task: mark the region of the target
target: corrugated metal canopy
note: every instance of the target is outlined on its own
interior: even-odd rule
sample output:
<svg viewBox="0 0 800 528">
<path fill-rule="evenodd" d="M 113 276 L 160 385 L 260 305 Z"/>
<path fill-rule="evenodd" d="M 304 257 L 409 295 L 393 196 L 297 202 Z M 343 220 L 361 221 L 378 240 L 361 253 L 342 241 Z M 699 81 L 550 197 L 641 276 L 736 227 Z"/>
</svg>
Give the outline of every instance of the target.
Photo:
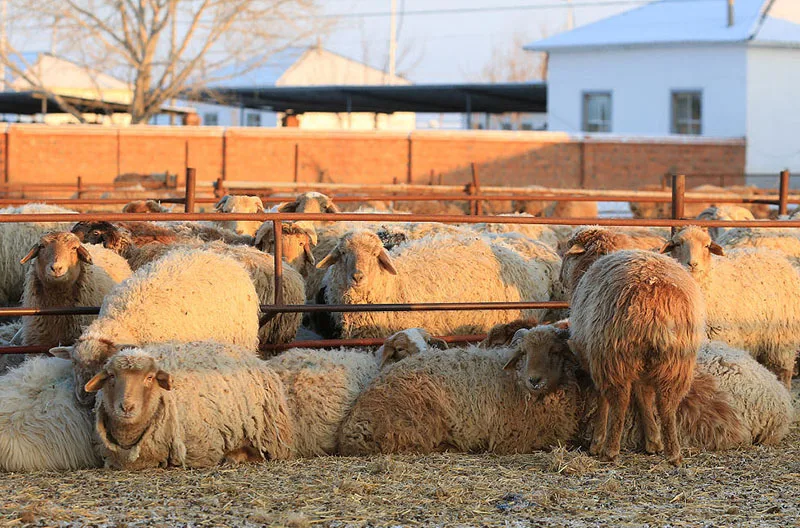
<svg viewBox="0 0 800 528">
<path fill-rule="evenodd" d="M 241 106 L 249 108 L 298 114 L 308 112 L 358 112 L 381 113 L 406 112 L 455 113 L 475 112 L 488 113 L 525 112 L 547 112 L 546 83 L 520 83 L 476 84 L 381 86 L 326 86 L 292 87 L 234 87 L 184 95 L 189 99 L 200 102 Z"/>
<path fill-rule="evenodd" d="M 46 113 L 66 113 L 58 104 L 54 98 L 43 93 L 34 91 L 23 91 L 19 92 L 0 92 L 0 114 L 32 115 Z M 129 113 L 129 105 L 124 103 L 106 101 L 61 95 L 62 99 L 83 113 L 111 114 L 116 113 Z M 162 107 L 162 113 L 170 113 L 179 115 L 191 113 L 195 110 L 188 108 Z"/>
</svg>

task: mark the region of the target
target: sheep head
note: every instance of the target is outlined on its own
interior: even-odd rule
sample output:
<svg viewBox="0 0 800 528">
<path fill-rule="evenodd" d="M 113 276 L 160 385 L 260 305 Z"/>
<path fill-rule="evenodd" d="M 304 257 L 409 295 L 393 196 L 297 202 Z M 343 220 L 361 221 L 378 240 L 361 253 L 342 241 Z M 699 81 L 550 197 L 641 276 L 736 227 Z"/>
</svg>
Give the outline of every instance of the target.
<svg viewBox="0 0 800 528">
<path fill-rule="evenodd" d="M 387 338 L 382 346 L 377 350 L 376 354 L 380 361 L 379 369 L 391 361 L 395 362 L 410 356 L 418 354 L 427 350 L 430 348 L 447 349 L 448 345 L 444 340 L 433 337 L 424 329 L 420 328 L 411 328 L 396 333 Z"/>
<path fill-rule="evenodd" d="M 537 326 L 538 322 L 536 318 L 532 318 L 518 319 L 508 323 L 498 324 L 494 326 L 490 329 L 486 338 L 478 344 L 482 348 L 487 348 L 510 345 L 513 337 L 522 329 L 529 329 Z"/>
<path fill-rule="evenodd" d="M 569 298 L 582 276 L 596 260 L 618 249 L 623 249 L 619 235 L 601 227 L 586 227 L 575 232 L 566 245 L 562 257 L 562 265 L 559 278 L 567 293 Z"/>
<path fill-rule="evenodd" d="M 697 217 L 697 219 L 704 220 L 724 220 L 728 221 L 739 220 L 753 220 L 755 219 L 751 211 L 743 207 L 732 205 L 725 205 L 721 206 L 711 206 L 702 211 Z M 719 227 L 712 227 L 707 229 L 710 236 L 715 241 L 726 228 Z"/>
<path fill-rule="evenodd" d="M 694 275 L 699 275 L 707 273 L 711 266 L 712 254 L 724 257 L 724 250 L 720 245 L 712 241 L 710 235 L 703 229 L 696 226 L 688 226 L 677 231 L 667 243 L 661 248 L 661 253 L 670 253 L 674 258 Z"/>
<path fill-rule="evenodd" d="M 333 202 L 331 198 L 324 194 L 317 192 L 306 192 L 297 196 L 294 202 L 285 203 L 280 205 L 277 210 L 284 213 L 340 213 L 341 211 Z"/>
<path fill-rule="evenodd" d="M 82 268 L 80 263 L 92 264 L 92 259 L 87 249 L 83 247 L 79 238 L 71 232 L 57 232 L 44 234 L 37 243 L 19 262 L 24 264 L 36 257 L 35 269 L 37 277 L 43 284 L 56 285 L 72 284 L 79 278 Z"/>
<path fill-rule="evenodd" d="M 284 259 L 294 266 L 297 270 L 303 270 L 305 262 L 313 267 L 316 263 L 311 249 L 316 245 L 318 240 L 315 228 L 310 222 L 300 221 L 298 222 L 282 222 L 282 252 Z M 272 220 L 262 223 L 255 236 L 254 243 L 256 248 L 266 253 L 273 254 L 275 245 L 274 236 L 274 228 Z"/>
<path fill-rule="evenodd" d="M 123 213 L 158 213 L 171 212 L 171 210 L 163 206 L 155 200 L 135 200 L 125 205 L 122 210 Z"/>
<path fill-rule="evenodd" d="M 161 404 L 163 392 L 172 390 L 172 377 L 168 372 L 161 370 L 155 358 L 138 349 L 131 349 L 122 351 L 108 360 L 103 369 L 85 384 L 84 389 L 87 393 L 93 393 L 103 390 L 96 408 L 98 416 L 98 433 L 112 438 L 102 438 L 106 442 L 112 439 L 114 444 L 124 448 L 131 448 L 139 442 L 153 420 Z"/>
<path fill-rule="evenodd" d="M 576 369 L 576 362 L 568 344 L 569 336 L 569 330 L 553 325 L 544 325 L 529 330 L 525 329 L 518 330 L 512 341 L 515 346 L 513 355 L 504 366 L 504 370 L 515 370 L 520 362 L 524 359 L 522 366 L 518 372 L 521 381 L 530 392 L 538 396 L 544 396 L 556 390 L 563 385 L 569 374 Z"/>
<path fill-rule="evenodd" d="M 131 243 L 129 233 L 123 228 L 106 221 L 100 221 L 96 222 L 77 222 L 70 231 L 77 236 L 81 242 L 91 244 L 101 244 L 106 248 L 114 251 L 119 254 L 123 253 Z"/>
<path fill-rule="evenodd" d="M 398 274 L 393 262 L 378 236 L 374 233 L 362 230 L 350 232 L 342 236 L 332 251 L 322 260 L 317 264 L 317 268 L 324 269 L 338 263 L 340 270 L 344 273 L 349 287 L 357 288 L 365 284 L 369 284 L 381 279 L 383 272 L 394 275 Z"/>
<path fill-rule="evenodd" d="M 215 204 L 215 211 L 222 213 L 260 213 L 264 211 L 264 207 L 260 198 L 256 196 L 238 195 L 226 195 Z M 222 225 L 240 235 L 247 235 L 254 236 L 261 223 L 257 221 L 219 221 Z"/>
</svg>

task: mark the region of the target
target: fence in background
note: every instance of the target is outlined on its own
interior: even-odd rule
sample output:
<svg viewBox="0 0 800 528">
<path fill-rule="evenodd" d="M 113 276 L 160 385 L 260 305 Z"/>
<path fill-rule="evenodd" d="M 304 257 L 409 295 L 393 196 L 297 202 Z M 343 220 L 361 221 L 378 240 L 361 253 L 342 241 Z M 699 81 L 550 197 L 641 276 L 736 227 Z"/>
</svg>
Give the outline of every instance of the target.
<svg viewBox="0 0 800 528">
<path fill-rule="evenodd" d="M 690 198 L 685 192 L 685 177 L 681 175 L 673 176 L 671 195 L 666 197 L 657 192 L 651 196 L 638 194 L 605 194 L 579 195 L 566 192 L 532 193 L 525 198 L 557 201 L 583 199 L 603 201 L 623 201 L 627 199 L 658 202 L 672 202 L 672 219 L 572 218 L 552 218 L 513 216 L 481 215 L 479 206 L 473 215 L 434 215 L 379 213 L 375 214 L 347 213 L 225 213 L 225 220 L 272 221 L 275 240 L 274 266 L 275 272 L 275 299 L 273 304 L 262 305 L 262 323 L 279 313 L 346 312 L 375 311 L 385 312 L 435 310 L 498 310 L 521 309 L 555 309 L 568 308 L 568 303 L 556 301 L 529 302 L 371 304 L 367 305 L 322 305 L 314 304 L 294 305 L 284 304 L 282 297 L 283 266 L 282 255 L 282 223 L 286 221 L 338 221 L 435 222 L 465 224 L 491 223 L 562 225 L 583 225 L 655 227 L 678 227 L 692 224 L 704 227 L 729 227 L 800 228 L 800 220 L 730 221 L 683 219 L 685 203 L 714 201 L 720 203 L 776 203 L 784 215 L 789 203 L 800 203 L 800 197 L 790 198 L 788 193 L 789 173 L 785 171 L 780 176 L 780 190 L 776 200 L 771 197 L 761 198 L 757 201 L 743 198 L 737 199 L 704 195 Z M 196 172 L 191 168 L 187 170 L 183 213 L 136 213 L 23 214 L 0 215 L 0 223 L 28 222 L 121 221 L 178 221 L 219 220 L 219 213 L 195 213 Z M 0 317 L 42 315 L 93 315 L 99 313 L 99 307 L 32 308 L 28 307 L 0 308 Z M 376 345 L 382 343 L 380 339 L 299 341 L 270 347 L 277 350 L 300 346 L 319 347 Z M 0 354 L 47 353 L 49 347 L 0 347 Z M 478 204 L 485 199 L 508 199 L 521 196 L 491 197 L 475 192 L 462 198 Z M 485 336 L 443 336 L 450 342 L 475 342 Z"/>
</svg>

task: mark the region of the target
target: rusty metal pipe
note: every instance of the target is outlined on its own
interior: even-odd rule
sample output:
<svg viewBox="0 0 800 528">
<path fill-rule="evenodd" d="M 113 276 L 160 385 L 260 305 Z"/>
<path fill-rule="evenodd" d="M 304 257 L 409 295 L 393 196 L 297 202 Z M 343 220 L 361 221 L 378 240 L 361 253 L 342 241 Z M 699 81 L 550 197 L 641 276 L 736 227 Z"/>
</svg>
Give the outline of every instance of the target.
<svg viewBox="0 0 800 528">
<path fill-rule="evenodd" d="M 782 170 L 780 176 L 779 203 L 778 201 L 780 215 L 786 215 L 788 212 L 788 197 L 790 181 L 790 174 L 788 170 Z"/>
<path fill-rule="evenodd" d="M 186 171 L 185 194 L 185 213 L 193 213 L 195 208 L 196 173 L 196 168 L 187 168 Z M 188 141 L 187 143 L 187 151 L 188 149 Z"/>
<path fill-rule="evenodd" d="M 293 348 L 327 348 L 350 347 L 360 347 L 364 346 L 375 347 L 380 346 L 384 343 L 385 339 L 381 338 L 363 338 L 361 339 L 341 339 L 319 340 L 308 340 L 296 341 L 288 343 L 267 345 L 263 347 L 266 350 L 277 351 L 281 351 Z M 436 336 L 448 343 L 473 343 L 482 341 L 486 336 L 486 334 L 478 335 L 444 336 Z M 1 354 L 3 349 L 0 349 Z"/>
<path fill-rule="evenodd" d="M 283 277 L 282 256 L 282 224 L 281 220 L 273 220 L 274 242 L 274 289 L 275 287 L 274 302 L 275 306 L 279 307 L 283 306 L 283 294 L 282 281 Z"/>
</svg>

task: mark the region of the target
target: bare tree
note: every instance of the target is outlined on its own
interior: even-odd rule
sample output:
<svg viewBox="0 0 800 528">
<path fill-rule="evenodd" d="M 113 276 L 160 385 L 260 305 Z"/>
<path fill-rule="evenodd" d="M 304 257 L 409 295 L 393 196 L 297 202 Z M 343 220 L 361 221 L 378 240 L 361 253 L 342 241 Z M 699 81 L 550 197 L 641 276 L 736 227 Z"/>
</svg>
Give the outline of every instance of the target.
<svg viewBox="0 0 800 528">
<path fill-rule="evenodd" d="M 314 0 L 19 0 L 15 10 L 18 19 L 27 18 L 34 21 L 53 20 L 57 27 L 59 39 L 54 45 L 55 53 L 81 66 L 89 73 L 104 72 L 129 82 L 132 95 L 130 105 L 131 123 L 142 123 L 159 112 L 165 102 L 191 90 L 203 88 L 211 83 L 241 75 L 263 65 L 272 52 L 278 51 L 325 28 L 314 27 L 315 18 L 307 16 L 317 8 Z M 63 101 L 17 58 L 22 55 L 9 44 L 0 59 L 14 74 L 23 78 L 34 88 Z M 68 104 L 61 106 L 83 120 Z"/>
<path fill-rule="evenodd" d="M 543 81 L 547 79 L 548 57 L 547 53 L 532 53 L 524 50 L 523 46 L 534 39 L 522 32 L 517 32 L 513 35 L 510 45 L 493 46 L 490 60 L 481 69 L 479 76 L 481 80 L 491 82 L 522 82 L 539 80 Z M 548 32 L 547 28 L 543 26 L 540 30 L 539 38 L 547 37 Z"/>
</svg>

